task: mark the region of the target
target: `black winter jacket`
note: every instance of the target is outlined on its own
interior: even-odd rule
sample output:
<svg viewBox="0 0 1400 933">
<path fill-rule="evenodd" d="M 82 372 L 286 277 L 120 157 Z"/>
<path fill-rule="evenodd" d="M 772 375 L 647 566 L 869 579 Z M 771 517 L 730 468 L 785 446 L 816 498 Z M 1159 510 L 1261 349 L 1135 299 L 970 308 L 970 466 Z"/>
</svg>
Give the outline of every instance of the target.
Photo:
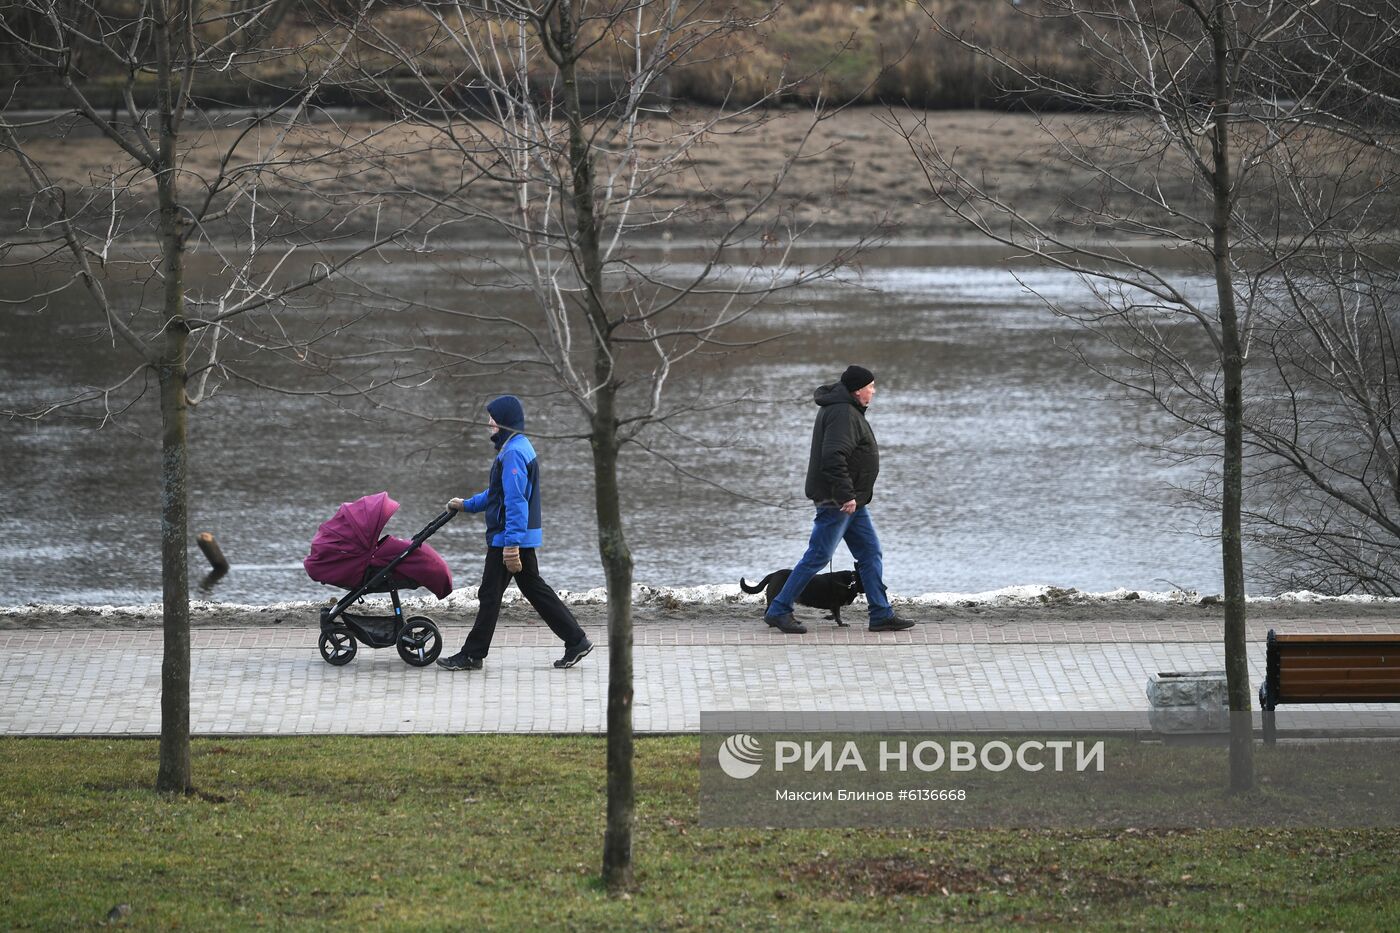
<svg viewBox="0 0 1400 933">
<path fill-rule="evenodd" d="M 834 503 L 839 505 L 854 499 L 860 507 L 870 503 L 879 469 L 878 444 L 865 416 L 865 408 L 861 407 L 840 382 L 815 389 L 814 400 L 820 409 L 814 426 L 804 494 L 818 504 Z"/>
</svg>

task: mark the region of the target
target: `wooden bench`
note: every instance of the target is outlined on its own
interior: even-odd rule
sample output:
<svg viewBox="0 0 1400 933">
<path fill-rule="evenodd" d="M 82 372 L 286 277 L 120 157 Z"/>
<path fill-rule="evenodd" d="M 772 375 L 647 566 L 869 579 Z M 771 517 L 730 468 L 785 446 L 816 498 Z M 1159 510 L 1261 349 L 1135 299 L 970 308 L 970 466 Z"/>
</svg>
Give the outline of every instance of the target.
<svg viewBox="0 0 1400 933">
<path fill-rule="evenodd" d="M 1276 738 L 1274 711 L 1278 704 L 1323 703 L 1373 703 L 1400 702 L 1400 634 L 1279 634 L 1270 629 L 1267 638 L 1265 679 L 1259 690 L 1265 742 L 1272 744 Z"/>
</svg>

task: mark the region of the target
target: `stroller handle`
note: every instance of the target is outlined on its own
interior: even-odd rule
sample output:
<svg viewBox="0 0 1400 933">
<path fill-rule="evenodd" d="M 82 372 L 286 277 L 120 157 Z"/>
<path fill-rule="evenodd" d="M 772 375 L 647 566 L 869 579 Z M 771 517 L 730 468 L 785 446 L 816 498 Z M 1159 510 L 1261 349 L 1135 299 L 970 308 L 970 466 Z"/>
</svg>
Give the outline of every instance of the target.
<svg viewBox="0 0 1400 933">
<path fill-rule="evenodd" d="M 415 545 L 420 545 L 449 522 L 457 514 L 456 510 L 447 509 L 443 512 L 411 539 Z"/>
</svg>

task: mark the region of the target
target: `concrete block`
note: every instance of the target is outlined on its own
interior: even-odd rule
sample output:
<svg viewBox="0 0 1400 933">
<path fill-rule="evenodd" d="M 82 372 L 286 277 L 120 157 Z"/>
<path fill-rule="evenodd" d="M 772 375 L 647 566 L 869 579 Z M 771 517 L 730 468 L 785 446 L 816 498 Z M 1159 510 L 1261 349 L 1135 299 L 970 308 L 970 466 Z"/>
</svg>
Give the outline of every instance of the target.
<svg viewBox="0 0 1400 933">
<path fill-rule="evenodd" d="M 1181 672 L 1160 672 L 1149 677 L 1146 693 L 1149 704 L 1149 720 L 1154 731 L 1170 734 L 1195 734 L 1229 732 L 1228 698 L 1225 671 L 1185 671 Z"/>
</svg>

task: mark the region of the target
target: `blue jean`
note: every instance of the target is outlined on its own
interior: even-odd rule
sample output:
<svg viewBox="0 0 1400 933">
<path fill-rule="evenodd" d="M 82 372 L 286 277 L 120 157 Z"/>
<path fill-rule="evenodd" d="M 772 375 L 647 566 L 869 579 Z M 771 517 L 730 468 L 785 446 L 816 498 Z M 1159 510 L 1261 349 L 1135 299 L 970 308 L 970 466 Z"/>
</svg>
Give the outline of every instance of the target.
<svg viewBox="0 0 1400 933">
<path fill-rule="evenodd" d="M 890 618 L 894 613 L 888 600 L 883 582 L 882 553 L 876 531 L 867 509 L 861 505 L 849 516 L 836 507 L 819 507 L 816 511 L 812 533 L 806 553 L 793 569 L 782 590 L 769 606 L 766 614 L 771 617 L 793 612 L 793 603 L 814 576 L 823 570 L 831 560 L 840 542 L 844 540 L 856 562 L 869 606 L 870 620 L 874 622 Z"/>
</svg>

